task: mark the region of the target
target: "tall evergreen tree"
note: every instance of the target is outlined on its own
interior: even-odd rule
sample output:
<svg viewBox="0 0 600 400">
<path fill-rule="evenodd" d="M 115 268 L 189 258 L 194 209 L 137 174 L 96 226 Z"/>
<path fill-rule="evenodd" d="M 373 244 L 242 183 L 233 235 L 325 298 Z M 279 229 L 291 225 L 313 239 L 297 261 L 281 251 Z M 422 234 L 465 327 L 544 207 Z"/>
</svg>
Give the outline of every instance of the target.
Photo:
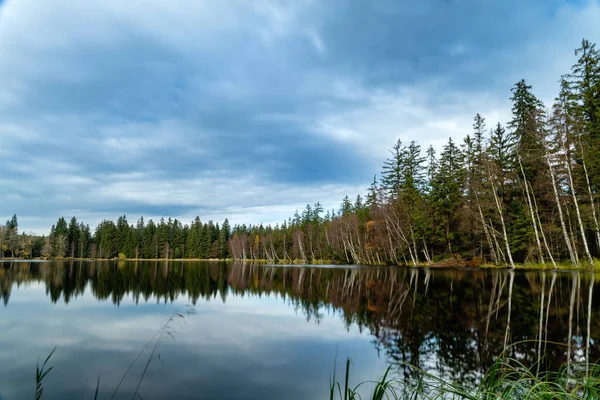
<svg viewBox="0 0 600 400">
<path fill-rule="evenodd" d="M 458 230 L 458 223 L 456 213 L 460 205 L 462 198 L 463 179 L 464 175 L 462 153 L 450 137 L 448 142 L 444 147 L 439 159 L 439 167 L 432 183 L 431 200 L 431 204 L 435 211 L 437 231 L 443 238 L 450 254 L 454 253 L 453 246 L 455 243 L 455 234 Z"/>
<path fill-rule="evenodd" d="M 382 187 L 386 192 L 387 195 L 393 198 L 397 197 L 401 188 L 403 180 L 403 170 L 404 148 L 400 139 L 398 139 L 396 143 L 390 151 L 391 155 L 391 158 L 387 158 L 384 162 L 382 174 Z"/>
<path fill-rule="evenodd" d="M 68 244 L 68 250 L 69 256 L 73 258 L 79 256 L 80 234 L 80 228 L 78 223 L 76 217 L 73 216 L 69 223 L 67 236 Z"/>
<path fill-rule="evenodd" d="M 592 190 L 596 193 L 600 191 L 600 152 L 600 52 L 593 43 L 583 39 L 580 47 L 575 50 L 575 56 L 579 58 L 572 68 L 572 72 L 570 76 L 569 91 L 573 116 L 573 136 L 578 138 L 573 142 L 580 147 L 579 156 L 585 160 L 588 176 Z M 580 171 L 578 175 L 583 175 L 584 171 Z"/>
<path fill-rule="evenodd" d="M 379 190 L 377 179 L 377 175 L 374 175 L 373 180 L 373 181 L 369 187 L 366 202 L 367 206 L 372 207 L 376 206 L 378 202 L 378 198 Z"/>
<path fill-rule="evenodd" d="M 18 220 L 16 214 L 13 214 L 12 218 L 8 220 L 7 221 L 5 225 L 9 230 L 17 230 L 18 228 Z"/>
<path fill-rule="evenodd" d="M 533 183 L 541 172 L 545 170 L 545 164 L 543 161 L 543 133 L 542 122 L 544 119 L 543 104 L 531 91 L 531 86 L 526 84 L 525 80 L 521 80 L 515 84 L 512 90 L 513 95 L 510 99 L 513 104 L 512 108 L 513 118 L 508 125 L 513 131 L 516 141 L 516 149 L 517 157 L 521 159 L 526 179 Z"/>
<path fill-rule="evenodd" d="M 91 244 L 91 234 L 90 227 L 82 222 L 79 226 L 79 233 L 78 254 L 79 258 L 85 258 L 89 257 L 89 248 Z"/>
<path fill-rule="evenodd" d="M 224 259 L 228 257 L 229 255 L 228 243 L 230 239 L 231 233 L 231 229 L 230 224 L 227 218 L 226 218 L 223 223 L 220 230 L 219 241 L 220 254 L 220 258 Z"/>
<path fill-rule="evenodd" d="M 490 142 L 488 152 L 491 160 L 497 164 L 503 176 L 508 174 L 514 170 L 516 162 L 515 149 L 516 149 L 515 140 L 515 136 L 505 130 L 499 122 L 491 132 Z M 506 183 L 504 178 L 502 184 Z"/>
</svg>

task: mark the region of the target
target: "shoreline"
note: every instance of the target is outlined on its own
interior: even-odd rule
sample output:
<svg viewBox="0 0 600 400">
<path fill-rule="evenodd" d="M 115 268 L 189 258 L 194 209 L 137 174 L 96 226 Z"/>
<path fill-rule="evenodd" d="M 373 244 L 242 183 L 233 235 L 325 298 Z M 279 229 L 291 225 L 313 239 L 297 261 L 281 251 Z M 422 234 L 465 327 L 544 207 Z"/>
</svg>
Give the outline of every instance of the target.
<svg viewBox="0 0 600 400">
<path fill-rule="evenodd" d="M 496 269 L 511 270 L 510 267 L 485 263 L 477 266 L 461 265 L 441 265 L 421 263 L 417 265 L 389 265 L 379 264 L 375 265 L 357 264 L 345 264 L 336 262 L 332 260 L 314 260 L 311 262 L 306 262 L 302 260 L 289 260 L 286 262 L 274 262 L 264 259 L 250 260 L 218 259 L 204 259 L 174 258 L 170 259 L 158 258 L 147 259 L 135 258 L 113 258 L 109 259 L 89 258 L 68 258 L 46 259 L 39 258 L 35 259 L 0 258 L 0 263 L 5 262 L 69 262 L 74 261 L 83 262 L 109 262 L 113 261 L 134 262 L 209 262 L 213 263 L 228 262 L 232 262 L 262 264 L 267 264 L 275 266 L 314 266 L 327 265 L 343 267 L 345 266 L 360 267 L 371 267 L 426 268 L 448 270 L 466 269 L 475 270 L 479 269 L 484 270 Z M 600 260 L 595 260 L 594 266 L 581 266 L 577 267 L 570 264 L 566 264 L 557 263 L 556 269 L 551 263 L 540 264 L 538 263 L 522 264 L 515 264 L 515 270 L 566 271 L 596 271 L 600 272 Z"/>
</svg>

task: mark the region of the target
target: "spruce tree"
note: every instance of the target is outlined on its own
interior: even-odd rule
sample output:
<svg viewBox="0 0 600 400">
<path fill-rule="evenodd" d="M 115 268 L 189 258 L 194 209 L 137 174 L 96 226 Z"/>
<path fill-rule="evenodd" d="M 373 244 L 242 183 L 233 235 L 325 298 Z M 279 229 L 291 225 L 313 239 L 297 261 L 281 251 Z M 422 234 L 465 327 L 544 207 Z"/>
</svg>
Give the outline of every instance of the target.
<svg viewBox="0 0 600 400">
<path fill-rule="evenodd" d="M 583 39 L 580 47 L 575 50 L 575 54 L 578 58 L 576 63 L 572 67 L 572 71 L 570 76 L 569 89 L 574 122 L 573 127 L 573 136 L 577 138 L 573 141 L 580 147 L 579 156 L 584 158 L 588 169 L 588 174 L 593 191 L 598 192 L 600 188 L 600 135 L 600 52 L 593 43 Z M 579 175 L 584 174 L 580 171 Z"/>
<path fill-rule="evenodd" d="M 231 232 L 231 228 L 228 219 L 226 218 L 223 223 L 221 227 L 219 239 L 220 245 L 220 258 L 224 259 L 228 257 L 229 255 L 228 243 L 230 238 Z"/>
<path fill-rule="evenodd" d="M 382 187 L 390 198 L 397 198 L 401 188 L 403 180 L 403 170 L 404 148 L 400 139 L 399 139 L 390 151 L 392 156 L 384 161 L 382 173 Z"/>
<path fill-rule="evenodd" d="M 76 217 L 73 216 L 69 222 L 68 231 L 67 238 L 68 236 L 68 250 L 69 256 L 73 258 L 78 257 L 79 253 L 80 237 L 80 228 L 78 223 Z"/>
<path fill-rule="evenodd" d="M 463 178 L 464 174 L 462 153 L 450 137 L 448 142 L 444 147 L 439 159 L 439 167 L 432 183 L 431 198 L 431 204 L 435 211 L 435 217 L 438 236 L 443 237 L 449 253 L 453 253 L 453 246 L 458 228 L 458 222 L 456 213 L 462 201 Z"/>
<path fill-rule="evenodd" d="M 515 84 L 512 90 L 513 94 L 510 99 L 513 103 L 512 107 L 513 119 L 507 124 L 513 131 L 516 142 L 516 149 L 517 157 L 521 159 L 526 178 L 528 180 L 534 184 L 540 173 L 545 170 L 545 164 L 543 160 L 544 149 L 543 144 L 543 129 L 542 125 L 544 120 L 543 104 L 531 91 L 531 86 L 526 84 L 525 80 L 521 80 Z"/>
<path fill-rule="evenodd" d="M 378 194 L 379 190 L 377 180 L 377 175 L 374 175 L 373 180 L 373 181 L 369 187 L 366 202 L 367 206 L 372 208 L 378 205 Z"/>
<path fill-rule="evenodd" d="M 505 176 L 515 169 L 516 158 L 515 151 L 516 147 L 514 135 L 506 131 L 499 122 L 491 132 L 490 137 L 490 143 L 488 149 L 489 158 L 496 163 L 500 170 L 503 176 Z M 502 185 L 505 185 L 505 179 L 502 179 Z"/>
</svg>

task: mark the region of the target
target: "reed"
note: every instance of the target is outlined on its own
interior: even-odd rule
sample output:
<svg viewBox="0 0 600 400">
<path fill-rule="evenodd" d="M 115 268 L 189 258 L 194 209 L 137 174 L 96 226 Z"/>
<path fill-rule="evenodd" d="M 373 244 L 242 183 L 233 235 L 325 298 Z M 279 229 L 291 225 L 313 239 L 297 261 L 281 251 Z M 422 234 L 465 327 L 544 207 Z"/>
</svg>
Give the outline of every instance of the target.
<svg viewBox="0 0 600 400">
<path fill-rule="evenodd" d="M 418 378 L 411 380 L 402 379 L 396 376 L 391 364 L 379 380 L 361 382 L 353 386 L 350 381 L 351 359 L 346 359 L 343 381 L 337 379 L 337 355 L 329 382 L 329 400 L 352 400 L 363 399 L 360 393 L 368 386 L 373 386 L 366 399 L 377 400 L 456 400 L 460 399 L 475 400 L 534 400 L 573 399 L 600 400 L 600 363 L 572 363 L 556 371 L 539 372 L 538 365 L 527 366 L 516 359 L 501 354 L 496 361 L 481 378 L 476 386 L 468 386 L 449 380 L 440 378 L 430 373 L 409 364 L 403 365 L 413 370 Z M 146 349 L 152 345 L 152 349 L 137 383 L 132 399 L 141 398 L 139 390 L 150 363 L 157 358 L 156 352 L 160 341 L 167 337 L 173 338 L 172 324 L 185 316 L 176 312 L 160 328 L 137 355 L 114 390 L 111 399 L 114 398 L 123 382 Z M 41 365 L 36 364 L 36 389 L 35 400 L 41 400 L 44 391 L 42 383 L 54 366 L 47 366 L 56 349 L 55 347 Z M 98 379 L 93 399 L 98 399 L 100 379 Z"/>
<path fill-rule="evenodd" d="M 186 317 L 181 313 L 176 312 L 168 318 L 148 341 L 134 359 L 125 372 L 116 386 L 110 398 L 111 400 L 115 398 L 121 386 L 128 376 L 132 374 L 132 370 L 142 355 L 150 345 L 153 345 L 149 355 L 144 364 L 143 370 L 139 377 L 134 391 L 132 395 L 132 399 L 141 398 L 139 390 L 150 365 L 155 360 L 160 359 L 160 355 L 157 355 L 157 351 L 160 341 L 167 338 L 175 340 L 173 324 Z M 35 400 L 41 400 L 44 391 L 43 386 L 43 380 L 54 367 L 53 366 L 47 367 L 47 365 L 56 350 L 56 346 L 49 354 L 43 363 L 40 368 L 39 362 L 36 366 L 36 391 Z M 100 377 L 98 377 L 93 399 L 98 400 L 100 383 Z M 190 306 L 186 313 L 189 315 L 196 313 Z"/>
<path fill-rule="evenodd" d="M 39 361 L 36 365 L 36 384 L 35 399 L 40 400 L 43 394 L 44 389 L 43 388 L 43 380 L 54 367 L 52 366 L 46 368 L 47 364 L 54 353 L 57 347 L 54 348 L 49 354 L 41 366 L 39 366 Z"/>
<path fill-rule="evenodd" d="M 330 382 L 330 400 L 355 399 L 361 398 L 358 392 L 361 387 L 370 383 L 375 385 L 367 399 L 378 400 L 388 399 L 399 400 L 424 400 L 445 399 L 492 400 L 498 399 L 517 400 L 584 399 L 595 400 L 600 398 L 600 364 L 573 364 L 558 371 L 537 373 L 537 366 L 527 367 L 514 358 L 497 359 L 476 387 L 469 387 L 439 378 L 427 372 L 411 366 L 418 374 L 419 378 L 415 381 L 409 382 L 395 378 L 389 366 L 380 381 L 365 381 L 353 387 L 348 383 L 350 372 L 350 359 L 346 363 L 345 381 L 340 383 L 334 379 Z M 342 385 L 346 390 L 341 391 Z"/>
</svg>

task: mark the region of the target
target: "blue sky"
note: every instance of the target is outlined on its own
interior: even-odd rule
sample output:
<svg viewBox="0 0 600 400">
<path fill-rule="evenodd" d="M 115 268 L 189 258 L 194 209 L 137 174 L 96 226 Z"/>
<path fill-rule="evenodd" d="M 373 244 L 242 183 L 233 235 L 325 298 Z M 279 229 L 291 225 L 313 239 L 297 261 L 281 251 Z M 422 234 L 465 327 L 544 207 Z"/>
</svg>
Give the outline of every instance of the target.
<svg viewBox="0 0 600 400">
<path fill-rule="evenodd" d="M 491 125 L 509 120 L 510 87 L 524 77 L 548 106 L 556 93 L 559 78 L 574 62 L 573 51 L 584 37 L 596 43 L 600 37 L 600 1 L 401 1 L 301 0 L 213 1 L 111 0 L 78 2 L 68 1 L 8 0 L 0 3 L 0 218 L 18 213 L 21 230 L 46 233 L 59 216 L 75 216 L 91 224 L 126 213 L 131 223 L 141 215 L 157 218 L 171 216 L 187 221 L 196 216 L 221 221 L 228 216 L 233 223 L 273 223 L 293 214 L 295 210 L 320 200 L 328 209 L 339 204 L 344 195 L 363 194 L 397 138 L 440 147 L 450 136 L 459 142 L 471 129 L 473 115 L 479 111 Z"/>
</svg>

